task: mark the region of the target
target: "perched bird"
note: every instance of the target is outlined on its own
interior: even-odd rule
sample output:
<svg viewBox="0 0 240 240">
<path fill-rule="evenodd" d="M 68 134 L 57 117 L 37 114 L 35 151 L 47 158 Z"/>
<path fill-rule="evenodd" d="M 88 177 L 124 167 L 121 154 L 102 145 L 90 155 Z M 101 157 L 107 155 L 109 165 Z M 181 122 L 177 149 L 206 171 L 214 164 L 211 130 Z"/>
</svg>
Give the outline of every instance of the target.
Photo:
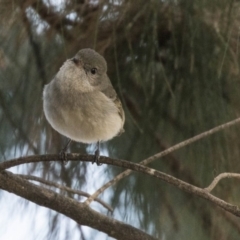
<svg viewBox="0 0 240 240">
<path fill-rule="evenodd" d="M 61 134 L 69 138 L 69 142 L 60 153 L 65 153 L 69 145 L 72 140 L 78 142 L 90 144 L 97 143 L 97 149 L 95 152 L 95 161 L 99 166 L 99 144 L 103 141 L 107 141 L 124 132 L 123 126 L 125 121 L 125 115 L 120 101 L 107 75 L 107 64 L 104 58 L 94 50 L 88 48 L 80 50 L 74 57 L 65 61 L 63 65 L 51 82 L 44 87 L 43 96 L 43 107 L 46 118 L 52 127 Z"/>
</svg>

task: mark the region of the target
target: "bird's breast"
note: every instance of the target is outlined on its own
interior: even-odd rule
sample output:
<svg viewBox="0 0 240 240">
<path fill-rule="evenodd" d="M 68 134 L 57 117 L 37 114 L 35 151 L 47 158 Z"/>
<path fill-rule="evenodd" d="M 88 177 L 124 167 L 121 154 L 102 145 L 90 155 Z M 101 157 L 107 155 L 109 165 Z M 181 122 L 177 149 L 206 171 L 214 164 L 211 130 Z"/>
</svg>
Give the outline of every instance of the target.
<svg viewBox="0 0 240 240">
<path fill-rule="evenodd" d="M 99 141 L 106 141 L 117 135 L 122 128 L 122 120 L 114 103 L 114 102 L 99 91 L 84 93 L 77 91 L 71 91 L 63 93 L 61 91 L 57 91 L 49 97 L 47 86 L 44 91 L 44 99 L 49 99 L 44 102 L 44 111 L 47 119 L 55 130 L 69 138 L 76 141 L 86 143 L 91 143 Z"/>
</svg>

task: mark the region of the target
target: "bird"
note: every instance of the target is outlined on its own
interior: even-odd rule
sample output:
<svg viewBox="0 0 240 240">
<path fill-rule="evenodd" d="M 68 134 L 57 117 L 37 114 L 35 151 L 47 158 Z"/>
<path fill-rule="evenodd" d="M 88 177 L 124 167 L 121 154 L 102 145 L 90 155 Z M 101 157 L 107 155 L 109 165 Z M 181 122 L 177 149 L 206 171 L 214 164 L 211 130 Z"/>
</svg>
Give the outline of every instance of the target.
<svg viewBox="0 0 240 240">
<path fill-rule="evenodd" d="M 43 108 L 45 116 L 52 128 L 69 139 L 65 147 L 61 150 L 60 154 L 66 156 L 66 151 L 72 141 L 89 144 L 97 143 L 94 160 L 99 166 L 100 150 L 100 142 L 105 142 L 124 132 L 125 114 L 120 100 L 107 74 L 107 63 L 103 56 L 94 50 L 89 48 L 79 50 L 74 57 L 65 61 L 53 79 L 48 84 L 44 86 L 43 95 Z"/>
</svg>

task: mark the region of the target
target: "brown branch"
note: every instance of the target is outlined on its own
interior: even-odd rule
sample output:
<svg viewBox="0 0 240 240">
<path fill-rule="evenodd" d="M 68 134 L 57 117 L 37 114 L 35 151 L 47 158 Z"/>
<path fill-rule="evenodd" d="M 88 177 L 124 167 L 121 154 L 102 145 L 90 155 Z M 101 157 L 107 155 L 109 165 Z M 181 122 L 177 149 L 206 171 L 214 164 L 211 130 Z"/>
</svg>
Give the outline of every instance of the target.
<svg viewBox="0 0 240 240">
<path fill-rule="evenodd" d="M 197 141 L 213 134 L 226 128 L 234 125 L 240 122 L 240 117 L 236 119 L 231 121 L 223 124 L 204 132 L 186 140 L 175 145 L 167 149 L 148 158 L 140 162 L 139 164 L 143 165 L 147 165 L 152 162 L 175 151 L 193 143 Z M 126 170 L 115 177 L 115 178 L 108 182 L 100 188 L 86 200 L 86 203 L 90 204 L 93 200 L 93 199 L 97 197 L 104 191 L 109 187 L 113 185 L 120 180 L 125 177 L 129 175 L 132 171 L 130 170 Z"/>
<path fill-rule="evenodd" d="M 71 188 L 61 185 L 52 181 L 45 180 L 45 179 L 34 176 L 20 174 L 16 174 L 16 176 L 18 176 L 28 180 L 36 181 L 47 185 L 50 186 L 56 187 L 57 188 L 68 192 L 74 194 L 78 194 L 80 196 L 88 197 L 91 195 L 83 191 L 71 189 Z M 98 198 L 96 198 L 95 201 L 99 203 L 104 207 L 110 211 L 110 212 L 114 212 L 113 211 L 112 207 L 100 199 Z"/>
<path fill-rule="evenodd" d="M 127 168 L 128 170 L 123 172 L 123 174 L 129 171 L 129 169 L 149 175 L 162 180 L 170 184 L 175 186 L 181 190 L 200 197 L 205 199 L 209 201 L 231 213 L 239 217 L 240 217 L 240 209 L 236 206 L 228 203 L 214 196 L 205 190 L 201 188 L 192 185 L 181 180 L 164 173 L 147 167 L 142 165 L 123 160 L 116 159 L 112 159 L 108 157 L 100 156 L 100 163 L 110 164 L 116 166 L 123 168 Z M 56 155 L 51 154 L 49 155 L 44 155 L 23 157 L 15 159 L 0 163 L 0 172 L 7 168 L 23 164 L 24 163 L 59 160 L 59 155 L 55 154 Z M 73 153 L 71 154 L 67 154 L 67 159 L 70 161 L 78 161 L 93 162 L 95 155 L 84 155 Z M 1 188 L 1 182 L 0 185 Z"/>
<path fill-rule="evenodd" d="M 57 154 L 47 154 L 45 155 L 34 155 L 23 157 L 21 157 L 13 159 L 6 161 L 0 163 L 0 171 L 3 170 L 5 170 L 12 167 L 21 165 L 26 163 L 30 163 L 45 162 L 58 161 L 62 163 L 62 160 L 59 159 L 59 155 Z M 77 161 L 81 161 L 90 162 L 94 160 L 94 156 L 92 155 L 77 154 L 71 153 L 73 154 L 67 154 L 67 158 L 68 160 Z M 100 157 L 100 162 L 101 160 L 102 159 L 106 157 Z"/>
<path fill-rule="evenodd" d="M 36 185 L 20 177 L 15 175 L 8 171 L 0 171 L 0 188 L 9 192 L 17 195 L 41 206 L 43 206 L 56 211 L 72 219 L 79 224 L 91 227 L 103 232 L 116 239 L 133 240 L 131 239 L 147 240 L 151 240 L 156 239 L 151 236 L 129 225 L 101 214 L 93 210 L 84 203 L 80 203 L 73 199 L 59 194 L 53 191 Z"/>
<path fill-rule="evenodd" d="M 220 174 L 216 177 L 214 179 L 210 185 L 206 188 L 205 187 L 205 191 L 210 192 L 213 190 L 220 180 L 224 179 L 225 178 L 236 178 L 240 179 L 240 174 L 238 173 L 222 173 Z"/>
<path fill-rule="evenodd" d="M 39 0 L 34 0 L 36 1 L 26 2 L 25 8 L 29 6 L 26 4 L 29 4 L 39 15 L 39 16 L 58 32 L 59 34 L 63 35 L 66 39 L 71 40 L 73 39 L 73 37 L 65 27 L 67 25 L 71 25 L 73 26 L 77 24 L 77 23 L 69 19 L 65 18 L 65 16 L 62 16 L 54 11 L 52 7 L 47 7 L 44 3 L 43 1 Z"/>
</svg>

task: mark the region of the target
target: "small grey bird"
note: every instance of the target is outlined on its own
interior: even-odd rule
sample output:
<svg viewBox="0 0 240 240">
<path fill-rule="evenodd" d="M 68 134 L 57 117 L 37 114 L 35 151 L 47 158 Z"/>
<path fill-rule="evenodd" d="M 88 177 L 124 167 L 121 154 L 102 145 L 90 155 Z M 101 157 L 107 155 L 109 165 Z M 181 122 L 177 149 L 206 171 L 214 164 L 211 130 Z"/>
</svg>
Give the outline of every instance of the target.
<svg viewBox="0 0 240 240">
<path fill-rule="evenodd" d="M 69 138 L 70 140 L 61 153 L 65 153 L 67 148 L 72 140 L 88 144 L 97 143 L 97 149 L 95 152 L 96 162 L 99 166 L 99 143 L 103 141 L 107 141 L 124 132 L 123 126 L 125 121 L 125 115 L 120 101 L 107 75 L 107 64 L 104 58 L 94 50 L 90 49 L 82 49 L 71 59 L 66 60 L 52 81 L 44 87 L 43 96 L 43 107 L 46 118 L 52 127 L 61 134 Z"/>
</svg>

